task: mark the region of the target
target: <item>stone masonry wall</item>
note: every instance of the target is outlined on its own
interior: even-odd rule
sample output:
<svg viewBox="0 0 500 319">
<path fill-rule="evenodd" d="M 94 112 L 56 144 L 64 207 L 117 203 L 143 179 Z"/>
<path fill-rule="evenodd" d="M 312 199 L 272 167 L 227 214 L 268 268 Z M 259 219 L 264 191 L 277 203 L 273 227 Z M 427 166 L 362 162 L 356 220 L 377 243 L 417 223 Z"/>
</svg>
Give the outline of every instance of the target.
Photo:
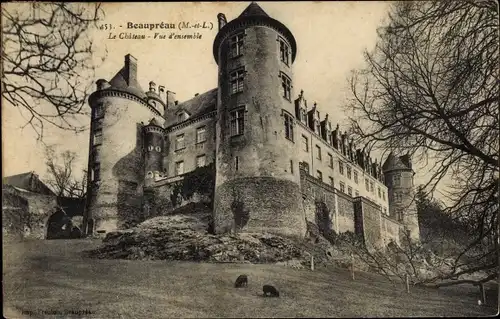
<svg viewBox="0 0 500 319">
<path fill-rule="evenodd" d="M 321 202 L 325 204 L 329 214 L 328 218 L 330 221 L 329 229 L 334 230 L 337 220 L 337 215 L 335 201 L 335 189 L 331 186 L 320 181 L 301 170 L 301 188 L 303 196 L 303 204 L 306 221 L 315 222 L 319 227 L 317 213 L 319 213 L 320 208 L 317 202 Z"/>
<path fill-rule="evenodd" d="M 269 232 L 279 234 L 304 236 L 306 230 L 304 214 L 302 208 L 300 187 L 294 182 L 276 179 L 271 177 L 250 177 L 229 181 L 221 185 L 217 189 L 215 196 L 214 224 L 216 233 L 221 233 L 236 230 L 246 232 Z"/>
<path fill-rule="evenodd" d="M 362 236 L 367 247 L 380 247 L 383 245 L 382 222 L 381 210 L 379 206 L 363 198 L 360 197 L 355 200 L 354 206 L 355 212 L 355 225 L 356 233 Z"/>
<path fill-rule="evenodd" d="M 336 231 L 339 233 L 350 232 L 354 232 L 354 211 L 353 202 L 350 196 L 347 195 L 340 192 L 336 192 L 337 198 L 338 216 L 337 221 L 337 225 Z"/>
</svg>

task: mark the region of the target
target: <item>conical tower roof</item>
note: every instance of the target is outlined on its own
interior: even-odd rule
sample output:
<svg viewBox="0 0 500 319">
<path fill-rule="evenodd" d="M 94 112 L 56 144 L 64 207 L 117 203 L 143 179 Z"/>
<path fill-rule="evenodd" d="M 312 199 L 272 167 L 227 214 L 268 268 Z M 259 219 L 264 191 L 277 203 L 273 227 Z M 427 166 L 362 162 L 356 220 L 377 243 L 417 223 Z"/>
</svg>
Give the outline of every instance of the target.
<svg viewBox="0 0 500 319">
<path fill-rule="evenodd" d="M 252 2 L 240 15 L 239 17 L 252 16 L 260 16 L 269 17 L 269 16 L 256 2 Z"/>
<path fill-rule="evenodd" d="M 407 170 L 412 168 L 405 164 L 401 158 L 396 156 L 391 152 L 384 163 L 382 167 L 384 172 L 395 170 Z"/>
<path fill-rule="evenodd" d="M 297 46 L 296 41 L 292 33 L 285 25 L 269 16 L 256 2 L 252 2 L 238 17 L 225 24 L 219 31 L 214 39 L 213 50 L 214 59 L 218 64 L 218 55 L 220 44 L 225 38 L 226 35 L 236 29 L 242 27 L 248 27 L 254 25 L 263 25 L 270 26 L 282 34 L 287 40 L 288 38 L 291 48 L 292 63 L 294 61 L 297 53 Z"/>
</svg>

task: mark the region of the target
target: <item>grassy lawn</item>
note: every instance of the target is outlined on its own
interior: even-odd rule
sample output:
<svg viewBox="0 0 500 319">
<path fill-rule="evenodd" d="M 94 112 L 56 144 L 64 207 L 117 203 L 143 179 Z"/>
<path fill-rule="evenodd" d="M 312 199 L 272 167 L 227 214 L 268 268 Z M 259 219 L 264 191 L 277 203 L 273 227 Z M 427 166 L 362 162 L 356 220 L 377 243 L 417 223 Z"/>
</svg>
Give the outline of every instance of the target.
<svg viewBox="0 0 500 319">
<path fill-rule="evenodd" d="M 341 269 L 319 270 L 297 270 L 274 265 L 228 264 L 218 264 L 160 261 L 97 260 L 80 257 L 80 251 L 97 247 L 99 240 L 54 240 L 4 244 L 3 262 L 4 298 L 4 318 L 28 318 L 27 313 L 43 318 L 42 311 L 55 311 L 66 318 L 156 318 L 191 317 L 364 317 L 439 316 L 475 316 L 494 315 L 497 311 L 497 306 L 477 306 L 478 291 L 467 287 L 438 290 L 414 289 L 408 295 L 402 285 L 393 285 L 375 274 L 357 273 L 353 282 L 348 271 Z M 281 298 L 264 298 L 260 296 L 263 284 L 271 284 L 279 289 Z M 248 288 L 238 289 L 232 288 L 237 275 L 244 273 L 249 276 Z M 80 311 L 89 310 L 91 315 L 72 315 L 67 311 Z"/>
</svg>

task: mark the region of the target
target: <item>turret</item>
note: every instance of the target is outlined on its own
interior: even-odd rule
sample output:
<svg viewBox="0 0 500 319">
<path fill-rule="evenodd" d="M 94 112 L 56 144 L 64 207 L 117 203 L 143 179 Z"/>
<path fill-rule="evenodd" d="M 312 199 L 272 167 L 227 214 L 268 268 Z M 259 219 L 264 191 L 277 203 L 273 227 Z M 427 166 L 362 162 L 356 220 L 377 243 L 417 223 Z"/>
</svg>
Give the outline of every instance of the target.
<svg viewBox="0 0 500 319">
<path fill-rule="evenodd" d="M 163 169 L 162 164 L 163 160 L 164 140 L 164 131 L 160 124 L 155 118 L 152 118 L 148 125 L 144 126 L 143 130 L 144 132 L 144 140 L 145 162 L 145 182 L 146 186 L 150 186 L 154 182 L 154 178 L 159 176 Z"/>
<path fill-rule="evenodd" d="M 89 235 L 95 231 L 102 233 L 130 226 L 130 221 L 137 221 L 137 217 L 142 215 L 142 202 L 144 178 L 143 133 L 141 121 L 148 121 L 154 117 L 158 121 L 162 122 L 163 107 L 164 103 L 156 91 L 156 84 L 152 81 L 146 94 L 139 84 L 137 60 L 130 53 L 124 57 L 124 65 L 115 75 L 112 79 L 108 81 L 101 79 L 96 82 L 96 91 L 89 96 L 89 104 L 92 110 L 89 140 L 90 144 L 88 162 L 88 186 L 87 207 L 84 219 L 84 224 Z"/>
<path fill-rule="evenodd" d="M 251 3 L 239 17 L 223 25 L 216 36 L 213 47 L 214 56 L 219 68 L 216 132 L 216 183 L 214 209 L 215 230 L 220 233 L 233 230 L 252 231 L 268 231 L 299 235 L 305 234 L 305 224 L 301 207 L 300 179 L 298 159 L 294 146 L 298 141 L 295 125 L 295 106 L 292 99 L 293 93 L 293 76 L 292 67 L 296 52 L 296 42 L 291 32 L 283 24 L 267 15 L 259 5 Z"/>
<path fill-rule="evenodd" d="M 410 232 L 410 238 L 415 241 L 418 241 L 420 236 L 419 231 L 417 211 L 415 199 L 414 183 L 413 179 L 415 173 L 412 168 L 409 155 L 398 157 L 391 152 L 382 167 L 385 179 L 385 183 L 388 188 L 389 206 L 389 215 L 403 224 L 404 228 Z"/>
</svg>

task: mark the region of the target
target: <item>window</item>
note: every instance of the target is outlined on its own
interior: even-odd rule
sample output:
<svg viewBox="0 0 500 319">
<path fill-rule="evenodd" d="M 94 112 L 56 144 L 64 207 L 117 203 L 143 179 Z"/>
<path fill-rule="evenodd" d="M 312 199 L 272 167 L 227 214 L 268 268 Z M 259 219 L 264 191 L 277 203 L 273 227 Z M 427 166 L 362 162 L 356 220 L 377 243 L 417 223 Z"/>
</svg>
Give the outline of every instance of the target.
<svg viewBox="0 0 500 319">
<path fill-rule="evenodd" d="M 94 109 L 94 119 L 99 118 L 104 116 L 103 104 L 101 103 L 97 105 L 96 106 Z"/>
<path fill-rule="evenodd" d="M 369 183 L 368 179 L 365 178 L 365 187 L 368 192 L 369 190 Z"/>
<path fill-rule="evenodd" d="M 329 164 L 328 164 L 330 168 L 333 168 L 334 163 L 332 154 L 330 154 L 328 153 Z"/>
<path fill-rule="evenodd" d="M 287 65 L 289 65 L 289 49 L 288 45 L 284 40 L 280 38 L 279 40 L 280 48 L 280 55 L 281 61 L 285 63 Z"/>
<path fill-rule="evenodd" d="M 290 160 L 290 171 L 293 175 L 294 171 L 293 166 L 293 162 L 294 161 Z"/>
<path fill-rule="evenodd" d="M 231 136 L 233 136 L 240 135 L 244 133 L 244 118 L 245 110 L 242 108 L 237 110 L 230 112 L 230 132 Z"/>
<path fill-rule="evenodd" d="M 318 170 L 317 173 L 317 177 L 321 182 L 322 180 L 322 172 Z"/>
<path fill-rule="evenodd" d="M 237 155 L 234 160 L 235 170 L 238 171 L 239 167 L 239 158 Z"/>
<path fill-rule="evenodd" d="M 243 91 L 243 83 L 244 75 L 245 73 L 243 69 L 241 69 L 230 73 L 231 93 L 232 94 L 234 94 Z"/>
<path fill-rule="evenodd" d="M 155 149 L 157 152 L 161 152 L 161 148 L 158 146 L 156 146 Z"/>
<path fill-rule="evenodd" d="M 205 155 L 201 155 L 196 158 L 196 166 L 197 168 L 202 167 L 206 165 L 206 157 Z"/>
<path fill-rule="evenodd" d="M 180 161 L 175 163 L 175 171 L 176 175 L 180 175 L 184 173 L 184 162 L 182 161 Z"/>
<path fill-rule="evenodd" d="M 317 144 L 316 146 L 316 153 L 317 159 L 321 161 L 321 149 Z"/>
<path fill-rule="evenodd" d="M 301 162 L 301 165 L 304 170 L 309 174 L 310 170 L 309 169 L 309 164 L 306 162 Z"/>
<path fill-rule="evenodd" d="M 395 202 L 401 202 L 402 198 L 401 194 L 399 193 L 394 193 L 394 198 Z"/>
<path fill-rule="evenodd" d="M 393 186 L 400 186 L 401 184 L 401 176 L 399 175 L 394 175 L 393 178 Z"/>
<path fill-rule="evenodd" d="M 306 125 L 307 123 L 307 114 L 306 110 L 301 108 L 301 113 L 300 111 L 301 117 L 301 121 L 305 123 Z"/>
<path fill-rule="evenodd" d="M 309 145 L 308 142 L 308 138 L 303 135 L 302 134 L 302 139 L 303 151 L 307 152 L 309 151 L 308 146 Z"/>
<path fill-rule="evenodd" d="M 286 113 L 284 113 L 285 125 L 285 132 L 286 138 L 292 141 L 292 142 L 294 141 L 293 122 L 293 118 L 290 114 Z"/>
<path fill-rule="evenodd" d="M 374 184 L 371 180 L 370 183 L 370 192 L 374 193 Z"/>
<path fill-rule="evenodd" d="M 344 173 L 344 168 L 343 163 L 339 161 L 339 171 L 342 176 Z"/>
<path fill-rule="evenodd" d="M 95 163 L 91 171 L 91 181 L 99 181 L 100 179 L 100 165 L 99 163 Z"/>
<path fill-rule="evenodd" d="M 334 186 L 334 179 L 331 177 L 329 177 L 329 181 L 331 186 Z"/>
<path fill-rule="evenodd" d="M 179 123 L 183 121 L 184 121 L 184 113 L 182 112 L 183 113 L 179 113 L 177 116 L 177 122 Z"/>
<path fill-rule="evenodd" d="M 100 146 L 95 146 L 93 149 L 93 159 L 94 163 L 96 163 L 100 162 Z"/>
<path fill-rule="evenodd" d="M 242 54 L 243 45 L 243 41 L 244 33 L 240 33 L 232 37 L 230 43 L 230 56 L 232 57 L 236 57 Z"/>
<path fill-rule="evenodd" d="M 148 171 L 147 174 L 147 178 L 153 178 L 154 176 L 153 172 L 152 171 Z"/>
<path fill-rule="evenodd" d="M 382 197 L 385 202 L 385 192 L 382 192 Z"/>
<path fill-rule="evenodd" d="M 354 180 L 357 185 L 359 181 L 358 178 L 358 172 L 356 171 L 352 172 L 354 173 Z"/>
<path fill-rule="evenodd" d="M 347 192 L 348 190 L 348 195 L 351 196 L 352 196 L 352 187 L 349 186 Z"/>
<path fill-rule="evenodd" d="M 206 141 L 206 135 L 205 137 L 206 127 L 204 126 L 202 127 L 197 128 L 196 135 L 196 143 L 200 143 Z"/>
<path fill-rule="evenodd" d="M 345 193 L 345 184 L 342 182 L 340 182 L 340 191 L 343 193 Z"/>
<path fill-rule="evenodd" d="M 378 192 L 378 197 L 381 198 L 381 191 L 380 187 L 377 188 Z"/>
<path fill-rule="evenodd" d="M 177 135 L 176 138 L 175 150 L 180 150 L 185 148 L 184 135 L 185 134 L 179 134 L 181 135 Z"/>
<path fill-rule="evenodd" d="M 102 144 L 102 131 L 103 130 L 99 129 L 94 132 L 93 141 L 93 145 L 98 145 Z"/>
<path fill-rule="evenodd" d="M 346 166 L 346 171 L 348 180 L 349 179 L 351 179 L 352 173 L 351 168 L 350 166 Z"/>
<path fill-rule="evenodd" d="M 283 92 L 283 97 L 290 101 L 291 99 L 291 82 L 290 78 L 283 73 L 281 73 L 282 84 Z"/>
<path fill-rule="evenodd" d="M 359 192 L 357 189 L 355 192 L 355 197 L 359 197 Z"/>
<path fill-rule="evenodd" d="M 148 151 L 153 151 L 154 147 L 151 145 L 148 146 Z"/>
</svg>

